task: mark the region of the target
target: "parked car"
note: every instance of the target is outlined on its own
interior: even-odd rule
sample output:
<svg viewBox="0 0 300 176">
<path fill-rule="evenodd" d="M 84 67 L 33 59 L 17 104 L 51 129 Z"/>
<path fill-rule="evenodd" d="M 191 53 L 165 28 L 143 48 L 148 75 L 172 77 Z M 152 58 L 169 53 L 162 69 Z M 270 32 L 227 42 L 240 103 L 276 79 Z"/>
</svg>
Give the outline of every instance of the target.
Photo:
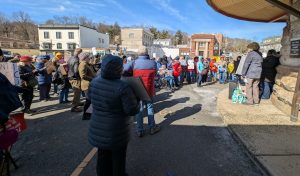
<svg viewBox="0 0 300 176">
<path fill-rule="evenodd" d="M 2 50 L 5 61 L 7 61 L 14 58 L 13 57 L 13 56 L 11 52 L 12 51 Z"/>
</svg>

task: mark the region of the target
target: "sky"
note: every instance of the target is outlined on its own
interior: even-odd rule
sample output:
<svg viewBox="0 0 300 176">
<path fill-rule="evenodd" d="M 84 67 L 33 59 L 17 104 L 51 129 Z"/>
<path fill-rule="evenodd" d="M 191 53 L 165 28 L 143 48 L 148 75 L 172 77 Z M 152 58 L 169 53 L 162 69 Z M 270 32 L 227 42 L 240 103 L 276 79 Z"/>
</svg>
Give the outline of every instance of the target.
<svg viewBox="0 0 300 176">
<path fill-rule="evenodd" d="M 29 14 L 34 22 L 38 24 L 43 24 L 47 19 L 51 19 L 54 16 L 85 16 L 95 22 L 103 22 L 112 24 L 116 22 L 122 26 L 131 26 L 136 25 L 153 26 L 159 29 L 163 29 L 175 31 L 180 30 L 186 32 L 190 35 L 197 33 L 221 33 L 229 37 L 244 38 L 260 42 L 263 39 L 268 37 L 282 34 L 282 30 L 286 23 L 260 23 L 243 21 L 227 17 L 213 10 L 206 2 L 206 0 L 0 0 L 2 7 L 0 12 L 11 18 L 13 12 L 23 11 Z"/>
</svg>

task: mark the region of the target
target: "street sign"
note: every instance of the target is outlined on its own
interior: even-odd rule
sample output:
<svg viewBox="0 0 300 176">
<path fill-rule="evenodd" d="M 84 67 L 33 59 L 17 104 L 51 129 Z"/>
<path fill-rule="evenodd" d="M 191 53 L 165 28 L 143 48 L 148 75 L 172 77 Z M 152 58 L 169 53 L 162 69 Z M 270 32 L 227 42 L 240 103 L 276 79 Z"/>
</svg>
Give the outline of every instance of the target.
<svg viewBox="0 0 300 176">
<path fill-rule="evenodd" d="M 300 38 L 296 38 L 298 39 L 291 39 L 291 43 L 290 54 L 291 57 L 300 57 Z"/>
</svg>

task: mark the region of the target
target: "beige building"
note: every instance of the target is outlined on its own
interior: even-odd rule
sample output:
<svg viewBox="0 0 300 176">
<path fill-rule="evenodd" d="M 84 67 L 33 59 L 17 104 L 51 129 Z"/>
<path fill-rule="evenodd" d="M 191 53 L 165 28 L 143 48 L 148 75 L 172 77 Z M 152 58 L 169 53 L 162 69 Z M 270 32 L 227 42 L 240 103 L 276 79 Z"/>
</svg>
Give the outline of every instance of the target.
<svg viewBox="0 0 300 176">
<path fill-rule="evenodd" d="M 141 28 L 125 28 L 121 29 L 121 35 L 122 49 L 126 51 L 132 51 L 137 52 L 139 47 L 144 46 L 149 47 L 153 45 L 154 36 L 149 30 Z"/>
</svg>

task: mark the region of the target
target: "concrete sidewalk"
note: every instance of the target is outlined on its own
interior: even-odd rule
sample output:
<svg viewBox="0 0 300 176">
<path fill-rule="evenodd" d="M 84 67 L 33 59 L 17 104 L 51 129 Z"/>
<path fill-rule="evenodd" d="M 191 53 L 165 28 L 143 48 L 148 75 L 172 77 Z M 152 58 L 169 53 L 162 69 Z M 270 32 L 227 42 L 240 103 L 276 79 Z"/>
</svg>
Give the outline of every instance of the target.
<svg viewBox="0 0 300 176">
<path fill-rule="evenodd" d="M 300 170 L 300 122 L 294 123 L 290 122 L 290 118 L 273 106 L 270 100 L 266 101 L 263 100 L 259 106 L 247 106 L 233 103 L 228 98 L 228 89 L 225 89 L 218 94 L 217 109 L 223 118 L 224 121 L 228 126 L 230 130 L 241 142 L 248 150 L 249 154 L 253 156 L 253 159 L 257 160 L 271 175 L 278 176 L 299 176 Z"/>
</svg>

